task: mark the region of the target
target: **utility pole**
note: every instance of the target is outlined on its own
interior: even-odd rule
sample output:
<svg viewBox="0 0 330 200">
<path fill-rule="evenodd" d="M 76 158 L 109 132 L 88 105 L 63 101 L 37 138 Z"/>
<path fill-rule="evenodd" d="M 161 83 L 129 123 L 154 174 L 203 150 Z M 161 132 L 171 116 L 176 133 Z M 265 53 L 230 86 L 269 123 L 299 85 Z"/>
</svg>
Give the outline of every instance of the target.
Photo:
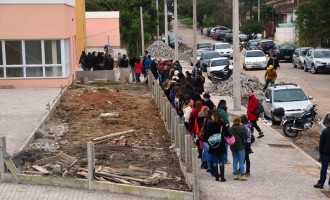
<svg viewBox="0 0 330 200">
<path fill-rule="evenodd" d="M 167 11 L 168 13 L 167 8 L 167 0 L 164 0 L 164 10 L 165 26 L 165 43 L 166 45 L 170 44 L 168 42 L 168 16 Z"/>
<path fill-rule="evenodd" d="M 177 0 L 174 0 L 174 18 L 175 16 L 174 21 L 174 27 L 175 43 L 175 52 L 174 57 L 175 55 L 175 60 L 178 60 L 178 23 L 177 19 L 178 21 L 177 8 Z"/>
<path fill-rule="evenodd" d="M 234 110 L 236 111 L 240 111 L 241 109 L 241 91 L 240 70 L 240 62 L 239 41 L 239 0 L 233 0 L 233 85 L 234 105 Z"/>
<path fill-rule="evenodd" d="M 158 4 L 158 0 L 156 0 L 156 5 L 157 19 L 157 34 L 156 39 L 158 42 L 159 38 L 159 10 L 158 6 L 159 8 Z"/>
<path fill-rule="evenodd" d="M 110 50 L 109 52 L 110 48 L 110 44 L 109 40 L 110 42 L 109 36 L 108 34 L 107 39 L 107 46 L 108 44 L 107 49 L 107 54 L 110 54 Z"/>
<path fill-rule="evenodd" d="M 193 65 L 196 66 L 197 62 L 197 46 L 196 42 L 197 38 L 196 31 L 197 33 L 197 22 L 196 24 L 197 19 L 196 14 L 196 0 L 193 0 Z"/>
<path fill-rule="evenodd" d="M 141 20 L 140 18 L 141 24 L 141 34 L 142 48 L 142 52 L 141 54 L 143 57 L 145 49 L 143 48 L 145 48 L 144 45 L 144 33 L 143 20 L 143 16 L 142 5 L 140 8 L 140 16 Z"/>
<path fill-rule="evenodd" d="M 260 0 L 258 0 L 258 22 L 260 22 Z"/>
</svg>

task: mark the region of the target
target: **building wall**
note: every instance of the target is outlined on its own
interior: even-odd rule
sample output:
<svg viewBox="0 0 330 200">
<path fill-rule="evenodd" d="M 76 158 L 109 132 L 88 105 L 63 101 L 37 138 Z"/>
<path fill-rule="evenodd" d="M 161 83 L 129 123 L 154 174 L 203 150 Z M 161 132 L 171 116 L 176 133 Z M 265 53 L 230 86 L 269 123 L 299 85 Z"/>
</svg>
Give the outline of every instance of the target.
<svg viewBox="0 0 330 200">
<path fill-rule="evenodd" d="M 111 48 L 116 48 L 120 47 L 120 41 L 119 18 L 119 12 L 86 12 L 86 26 L 87 42 L 87 46 L 90 47 L 102 47 L 106 44 L 108 43 L 108 35 L 109 37 L 109 43 Z"/>
<path fill-rule="evenodd" d="M 86 28 L 85 9 L 85 0 L 76 0 L 75 13 L 77 36 L 76 40 L 77 48 L 77 62 L 79 58 L 82 51 L 86 51 L 87 50 L 86 33 Z"/>
<path fill-rule="evenodd" d="M 15 40 L 19 41 L 40 40 L 62 40 L 69 41 L 65 43 L 66 50 L 61 54 L 66 56 L 65 61 L 62 65 L 65 66 L 65 70 L 60 77 L 38 77 L 34 78 L 28 77 L 0 77 L 0 87 L 5 86 L 24 88 L 37 87 L 60 87 L 66 85 L 70 85 L 74 79 L 76 68 L 76 56 L 76 27 L 74 1 L 70 0 L 51 0 L 47 5 L 47 1 L 33 0 L 13 0 L 9 1 L 5 0 L 0 0 L 0 38 L 3 42 Z M 0 66 L 3 70 L 12 67 L 7 64 L 7 65 Z M 19 67 L 26 69 L 26 65 L 20 63 Z"/>
</svg>

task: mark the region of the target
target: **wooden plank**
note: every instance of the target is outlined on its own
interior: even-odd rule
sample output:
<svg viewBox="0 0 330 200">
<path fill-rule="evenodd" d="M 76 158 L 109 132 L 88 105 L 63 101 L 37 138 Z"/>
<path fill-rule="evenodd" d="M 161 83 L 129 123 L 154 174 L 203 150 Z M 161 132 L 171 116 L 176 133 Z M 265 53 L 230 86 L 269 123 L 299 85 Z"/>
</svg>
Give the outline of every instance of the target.
<svg viewBox="0 0 330 200">
<path fill-rule="evenodd" d="M 54 162 L 55 161 L 60 160 L 61 158 L 61 154 L 62 156 L 63 152 L 60 152 L 58 153 L 54 156 L 49 157 L 35 161 L 35 164 L 38 165 L 43 165 Z"/>
<path fill-rule="evenodd" d="M 42 172 L 44 174 L 50 174 L 50 172 L 44 168 L 40 166 L 36 165 L 32 165 L 32 169 L 33 168 L 39 171 L 40 172 Z"/>
<path fill-rule="evenodd" d="M 35 171 L 25 170 L 24 173 L 26 174 L 39 175 L 43 175 L 45 174 L 39 171 Z"/>
<path fill-rule="evenodd" d="M 5 159 L 4 161 L 8 169 L 11 173 L 17 182 L 18 180 L 19 182 L 19 179 L 17 175 L 18 173 L 19 175 L 19 173 L 16 167 L 13 163 L 11 159 L 9 158 L 10 159 Z"/>
<path fill-rule="evenodd" d="M 112 174 L 101 172 L 96 172 L 95 174 L 99 176 L 101 176 L 105 178 L 107 177 L 116 178 L 123 179 L 127 181 L 134 181 L 142 183 L 148 185 L 150 184 L 150 181 L 142 179 L 136 178 L 131 177 L 123 176 Z"/>
<path fill-rule="evenodd" d="M 63 153 L 59 156 L 68 164 L 71 164 L 77 162 L 77 159 L 76 158 L 69 155 L 65 153 Z"/>
<path fill-rule="evenodd" d="M 114 133 L 99 137 L 92 139 L 92 141 L 98 141 L 106 139 L 113 137 L 116 137 L 122 135 L 131 133 L 135 133 L 135 130 L 132 129 L 130 130 L 119 132 Z"/>
</svg>

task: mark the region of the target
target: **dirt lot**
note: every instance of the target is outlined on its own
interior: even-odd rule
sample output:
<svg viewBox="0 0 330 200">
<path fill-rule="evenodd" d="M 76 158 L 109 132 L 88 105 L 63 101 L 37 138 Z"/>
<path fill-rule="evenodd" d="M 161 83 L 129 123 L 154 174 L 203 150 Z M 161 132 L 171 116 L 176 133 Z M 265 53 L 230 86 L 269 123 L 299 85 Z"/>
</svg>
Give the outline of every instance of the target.
<svg viewBox="0 0 330 200">
<path fill-rule="evenodd" d="M 47 124 L 37 135 L 38 139 L 30 147 L 23 156 L 22 168 L 31 171 L 31 166 L 34 165 L 36 160 L 54 155 L 57 151 L 61 151 L 78 160 L 75 165 L 64 175 L 72 177 L 80 177 L 76 172 L 82 168 L 87 168 L 87 143 L 94 138 L 122 131 L 135 130 L 135 133 L 130 133 L 104 140 L 100 143 L 95 145 L 96 166 L 108 167 L 113 171 L 131 168 L 133 166 L 137 168 L 154 172 L 157 170 L 164 176 L 155 183 L 146 185 L 164 188 L 187 191 L 188 189 L 184 182 L 184 178 L 181 172 L 177 155 L 171 147 L 171 141 L 169 135 L 164 127 L 164 123 L 161 118 L 159 112 L 150 92 L 145 84 L 115 84 L 111 85 L 95 85 L 91 86 L 81 85 L 73 85 L 62 99 L 61 103 L 55 112 L 52 118 Z M 113 113 L 118 111 L 119 117 L 111 120 L 103 119 L 99 117 L 102 113 Z M 42 166 L 47 169 L 54 169 L 49 165 Z M 64 169 L 59 174 L 63 174 Z"/>
</svg>

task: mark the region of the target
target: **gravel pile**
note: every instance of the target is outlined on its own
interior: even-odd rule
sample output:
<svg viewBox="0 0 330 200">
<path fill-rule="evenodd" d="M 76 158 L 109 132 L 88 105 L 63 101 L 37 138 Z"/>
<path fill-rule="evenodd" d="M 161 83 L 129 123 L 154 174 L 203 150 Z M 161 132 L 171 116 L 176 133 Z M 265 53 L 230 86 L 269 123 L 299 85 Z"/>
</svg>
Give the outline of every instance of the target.
<svg viewBox="0 0 330 200">
<path fill-rule="evenodd" d="M 174 59 L 174 50 L 165 44 L 164 42 L 160 41 L 155 41 L 155 42 L 151 44 L 147 50 L 153 59 L 154 58 L 161 58 Z"/>
<path fill-rule="evenodd" d="M 263 90 L 264 84 L 260 82 L 258 78 L 254 76 L 253 77 L 245 74 L 244 72 L 241 72 L 240 81 L 241 79 L 241 96 L 244 97 L 247 93 L 248 89 L 251 88 L 254 90 L 255 94 L 258 98 L 261 98 L 263 95 Z M 211 92 L 219 93 L 223 95 L 233 96 L 233 76 L 232 76 L 227 80 L 216 84 L 214 90 Z"/>
</svg>

